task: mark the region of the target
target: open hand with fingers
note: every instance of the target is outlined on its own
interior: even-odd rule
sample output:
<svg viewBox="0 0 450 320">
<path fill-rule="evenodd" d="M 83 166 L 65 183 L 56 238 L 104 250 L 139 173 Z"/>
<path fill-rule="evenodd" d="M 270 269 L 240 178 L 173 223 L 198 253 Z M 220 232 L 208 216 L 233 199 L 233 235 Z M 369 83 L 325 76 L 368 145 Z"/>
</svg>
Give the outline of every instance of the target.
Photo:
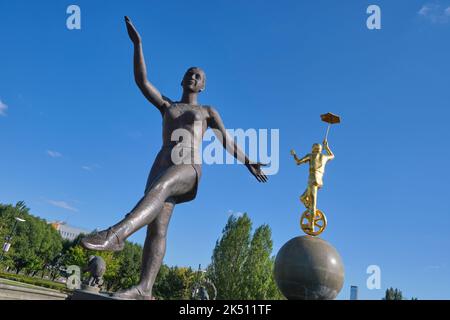
<svg viewBox="0 0 450 320">
<path fill-rule="evenodd" d="M 138 32 L 131 21 L 128 16 L 125 16 L 125 21 L 127 29 L 128 34 L 130 38 L 134 44 L 138 44 L 141 43 L 141 38 Z"/>
<path fill-rule="evenodd" d="M 260 182 L 264 183 L 268 181 L 268 179 L 267 177 L 262 170 L 261 167 L 266 166 L 267 166 L 267 164 L 257 163 L 253 163 L 249 164 L 246 164 L 246 166 L 249 170 L 252 175 Z"/>
</svg>

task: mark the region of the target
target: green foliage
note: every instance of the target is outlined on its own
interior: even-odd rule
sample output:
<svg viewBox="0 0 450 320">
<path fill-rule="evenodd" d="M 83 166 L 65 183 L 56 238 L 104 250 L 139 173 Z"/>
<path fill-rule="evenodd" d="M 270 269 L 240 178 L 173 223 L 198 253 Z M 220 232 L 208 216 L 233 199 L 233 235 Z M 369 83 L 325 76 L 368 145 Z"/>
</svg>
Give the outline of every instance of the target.
<svg viewBox="0 0 450 320">
<path fill-rule="evenodd" d="M 402 291 L 396 288 L 395 289 L 391 287 L 392 288 L 387 289 L 385 293 L 385 297 L 381 300 L 403 300 L 403 298 Z"/>
<path fill-rule="evenodd" d="M 58 232 L 48 224 L 45 220 L 32 216 L 23 202 L 18 202 L 16 206 L 6 205 L 0 205 L 0 236 L 2 240 L 11 234 L 15 221 L 15 217 L 19 217 L 27 221 L 17 223 L 15 231 L 11 241 L 12 245 L 10 250 L 3 258 L 1 262 L 2 266 L 15 269 L 17 273 L 23 271 L 28 274 L 35 274 L 40 271 L 43 272 L 45 268 L 62 250 L 62 239 Z"/>
<path fill-rule="evenodd" d="M 252 237 L 251 235 L 252 223 L 247 214 L 238 218 L 234 216 L 230 217 L 223 231 L 221 239 L 217 241 L 213 254 L 211 264 L 208 268 L 208 276 L 217 288 L 218 294 L 218 299 L 235 299 L 239 300 L 258 299 L 283 299 L 275 284 L 272 273 L 274 260 L 271 256 L 272 248 L 271 232 L 269 227 L 265 225 L 258 227 Z"/>
<path fill-rule="evenodd" d="M 29 278 L 22 275 L 23 273 L 34 276 L 40 271 L 42 278 L 47 270 L 52 280 L 60 274 L 60 267 L 64 268 L 70 265 L 76 265 L 83 269 L 87 264 L 90 255 L 99 255 L 105 260 L 107 267 L 104 277 L 105 285 L 108 290 L 116 290 L 130 287 L 136 284 L 139 279 L 142 250 L 141 246 L 127 242 L 123 251 L 119 252 L 96 252 L 83 249 L 79 244 L 80 236 L 72 242 L 62 239 L 59 233 L 44 220 L 31 215 L 23 202 L 19 202 L 16 206 L 0 204 L 0 239 L 4 239 L 11 234 L 15 221 L 15 216 L 27 220 L 16 224 L 16 228 L 12 238 L 12 245 L 10 251 L 4 255 L 0 262 L 1 269 L 7 268 L 17 274 L 16 278 L 20 281 Z M 26 280 L 28 284 L 32 280 Z"/>
<path fill-rule="evenodd" d="M 14 205 L 0 205 L 0 240 L 11 234 L 16 216 L 25 219 L 25 223 L 17 223 L 10 251 L 0 260 L 0 270 L 7 268 L 17 274 L 6 273 L 0 274 L 0 277 L 61 290 L 65 285 L 51 281 L 27 276 L 36 276 L 39 272 L 42 279 L 46 274 L 51 279 L 57 279 L 62 269 L 71 265 L 77 265 L 83 270 L 86 266 L 90 255 L 99 255 L 105 260 L 107 267 L 104 277 L 105 290 L 112 291 L 129 288 L 139 282 L 142 254 L 142 246 L 126 241 L 124 250 L 117 252 L 97 252 L 86 250 L 79 245 L 80 236 L 72 242 L 62 239 L 58 232 L 44 220 L 31 215 L 23 202 Z M 271 256 L 272 250 L 271 229 L 266 225 L 258 227 L 252 236 L 252 222 L 246 214 L 241 217 L 230 217 L 213 252 L 212 259 L 206 275 L 217 287 L 218 299 L 283 299 L 276 286 L 272 274 L 274 260 Z M 170 267 L 162 265 L 153 289 L 153 294 L 159 299 L 190 299 L 193 287 L 198 279 L 198 273 L 187 267 Z"/>
<path fill-rule="evenodd" d="M 91 255 L 99 256 L 103 258 L 107 267 L 104 276 L 104 280 L 105 288 L 110 291 L 114 291 L 120 289 L 125 289 L 137 284 L 139 279 L 142 250 L 141 246 L 127 241 L 123 250 L 119 252 L 103 252 L 87 250 L 74 242 L 73 246 L 68 248 L 63 257 L 63 265 L 66 266 L 75 265 L 79 266 L 82 270 L 87 267 L 88 260 Z"/>
<path fill-rule="evenodd" d="M 82 267 L 80 268 L 84 268 L 86 265 L 88 257 L 87 255 L 87 251 L 84 249 L 79 245 L 74 245 L 67 250 L 63 257 L 63 263 L 61 263 L 65 266 L 76 265 Z"/>
<path fill-rule="evenodd" d="M 253 236 L 250 246 L 248 256 L 244 264 L 243 276 L 244 276 L 242 289 L 245 293 L 247 299 L 263 300 L 266 299 L 281 299 L 282 297 L 273 278 L 273 271 L 274 259 L 270 257 L 273 244 L 271 238 L 271 231 L 269 225 L 264 225 L 257 228 Z"/>
<path fill-rule="evenodd" d="M 108 285 L 110 290 L 126 289 L 138 283 L 140 274 L 140 269 L 142 257 L 142 246 L 127 241 L 123 251 L 117 252 L 111 257 L 117 265 L 110 270 L 107 270 L 108 275 L 104 275 Z"/>
<path fill-rule="evenodd" d="M 191 291 L 194 285 L 196 277 L 196 273 L 190 268 L 182 267 L 170 267 L 170 268 L 165 265 L 164 264 L 161 268 L 156 280 L 153 290 L 153 294 L 160 300 L 186 300 L 190 299 L 191 295 Z"/>
<path fill-rule="evenodd" d="M 213 252 L 211 265 L 208 268 L 208 273 L 211 280 L 217 288 L 218 292 L 218 299 L 245 299 L 245 293 L 242 289 L 243 285 L 242 281 L 244 272 L 244 263 L 249 253 L 250 235 L 252 224 L 246 213 L 241 217 L 237 218 L 231 215 L 223 231 L 221 239 L 217 241 Z"/>
</svg>

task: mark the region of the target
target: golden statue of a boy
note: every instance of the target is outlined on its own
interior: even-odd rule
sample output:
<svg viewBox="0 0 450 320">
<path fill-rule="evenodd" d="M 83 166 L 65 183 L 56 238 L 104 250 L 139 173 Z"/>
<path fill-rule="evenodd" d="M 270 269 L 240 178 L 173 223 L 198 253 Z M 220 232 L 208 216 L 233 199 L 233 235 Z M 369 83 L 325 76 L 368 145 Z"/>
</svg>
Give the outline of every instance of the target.
<svg viewBox="0 0 450 320">
<path fill-rule="evenodd" d="M 309 175 L 307 188 L 300 198 L 301 202 L 305 205 L 310 214 L 309 224 L 306 228 L 314 232 L 314 224 L 317 207 L 317 192 L 323 185 L 323 176 L 325 171 L 325 167 L 328 161 L 334 159 L 334 155 L 330 149 L 327 140 L 323 140 L 323 144 L 326 154 L 322 154 L 322 145 L 315 143 L 312 147 L 312 152 L 300 159 L 297 156 L 294 150 L 291 150 L 291 154 L 294 158 L 297 164 L 298 165 L 309 162 Z"/>
</svg>

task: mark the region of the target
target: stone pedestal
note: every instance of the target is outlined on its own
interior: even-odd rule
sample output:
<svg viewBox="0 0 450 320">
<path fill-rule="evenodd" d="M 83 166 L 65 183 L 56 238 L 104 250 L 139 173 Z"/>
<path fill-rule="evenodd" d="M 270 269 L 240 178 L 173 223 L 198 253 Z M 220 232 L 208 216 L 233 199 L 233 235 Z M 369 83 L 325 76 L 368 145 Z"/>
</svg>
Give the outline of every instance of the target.
<svg viewBox="0 0 450 320">
<path fill-rule="evenodd" d="M 341 257 L 335 248 L 329 243 L 322 239 L 308 235 L 294 238 L 287 242 L 280 250 L 275 261 L 274 274 L 276 282 L 280 290 L 287 299 L 292 300 L 331 300 L 335 298 L 342 288 L 344 280 L 344 268 Z"/>
<path fill-rule="evenodd" d="M 70 300 L 120 300 L 107 294 L 103 293 L 95 292 L 97 290 L 89 290 L 80 289 L 78 290 L 74 290 L 73 294 L 67 299 Z"/>
</svg>

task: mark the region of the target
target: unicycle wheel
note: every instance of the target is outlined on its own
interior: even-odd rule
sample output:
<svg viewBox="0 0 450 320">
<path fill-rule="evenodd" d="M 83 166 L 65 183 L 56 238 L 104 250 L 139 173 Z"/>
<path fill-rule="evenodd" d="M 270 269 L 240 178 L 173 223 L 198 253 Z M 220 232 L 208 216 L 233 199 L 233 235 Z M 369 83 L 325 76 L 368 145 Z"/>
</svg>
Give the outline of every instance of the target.
<svg viewBox="0 0 450 320">
<path fill-rule="evenodd" d="M 312 236 L 316 236 L 322 233 L 325 229 L 327 225 L 327 220 L 325 214 L 321 211 L 317 209 L 314 218 L 312 225 L 312 229 L 311 230 L 310 225 L 311 215 L 308 209 L 302 215 L 300 221 L 300 225 L 302 230 L 307 234 Z"/>
</svg>

